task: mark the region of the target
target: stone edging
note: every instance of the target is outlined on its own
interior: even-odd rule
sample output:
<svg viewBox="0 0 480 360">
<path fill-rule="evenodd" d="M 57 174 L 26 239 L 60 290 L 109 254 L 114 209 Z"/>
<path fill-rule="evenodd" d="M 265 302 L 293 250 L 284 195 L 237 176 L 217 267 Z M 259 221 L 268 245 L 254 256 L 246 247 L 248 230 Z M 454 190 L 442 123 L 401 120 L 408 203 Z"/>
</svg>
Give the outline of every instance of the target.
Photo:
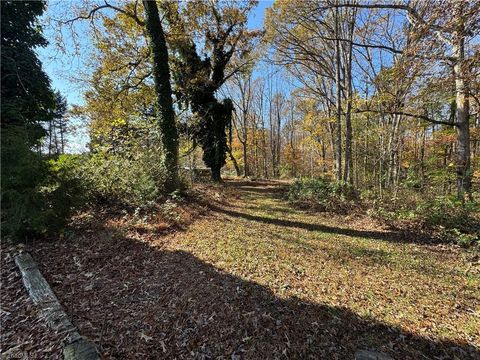
<svg viewBox="0 0 480 360">
<path fill-rule="evenodd" d="M 66 343 L 63 350 L 64 359 L 69 360 L 99 360 L 100 356 L 95 346 L 80 335 L 77 329 L 72 323 L 49 285 L 40 272 L 37 265 L 29 253 L 21 253 L 15 257 L 15 262 L 21 273 L 23 283 L 30 297 L 39 310 L 42 318 L 45 319 L 50 327 L 59 332 L 66 334 Z"/>
</svg>

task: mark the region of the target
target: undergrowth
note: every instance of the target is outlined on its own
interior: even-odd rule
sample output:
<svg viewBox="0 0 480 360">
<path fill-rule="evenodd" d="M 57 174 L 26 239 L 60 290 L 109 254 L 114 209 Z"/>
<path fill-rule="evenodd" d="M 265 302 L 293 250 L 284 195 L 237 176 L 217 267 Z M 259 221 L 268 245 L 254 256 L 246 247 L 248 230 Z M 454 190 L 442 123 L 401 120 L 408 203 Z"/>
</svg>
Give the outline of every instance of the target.
<svg viewBox="0 0 480 360">
<path fill-rule="evenodd" d="M 364 192 L 361 197 L 349 183 L 334 181 L 327 177 L 313 179 L 298 179 L 289 187 L 287 195 L 289 201 L 294 205 L 319 211 L 346 214 L 357 213 L 361 212 L 391 227 L 427 234 L 432 240 L 449 241 L 465 247 L 478 246 L 480 239 L 480 204 L 472 200 L 461 201 L 454 196 L 440 196 L 429 193 L 411 195 L 401 192 L 396 194 L 395 198 L 386 195 L 381 198 Z"/>
<path fill-rule="evenodd" d="M 346 213 L 358 207 L 359 201 L 358 195 L 354 188 L 347 182 L 340 182 L 334 181 L 327 177 L 322 177 L 314 179 L 308 178 L 297 179 L 290 187 L 287 194 L 289 201 L 298 206 L 311 208 L 319 211 L 341 213 Z"/>
</svg>

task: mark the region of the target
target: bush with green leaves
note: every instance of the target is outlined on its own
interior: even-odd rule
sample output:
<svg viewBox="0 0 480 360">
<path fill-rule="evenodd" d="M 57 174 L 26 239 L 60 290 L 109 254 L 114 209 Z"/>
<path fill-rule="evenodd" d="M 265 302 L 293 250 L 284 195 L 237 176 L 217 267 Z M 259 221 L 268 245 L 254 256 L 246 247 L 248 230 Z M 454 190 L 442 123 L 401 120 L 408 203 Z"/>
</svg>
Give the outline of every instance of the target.
<svg viewBox="0 0 480 360">
<path fill-rule="evenodd" d="M 2 165 L 1 178 L 1 225 L 3 238 L 23 238 L 33 232 L 43 232 L 38 223 L 43 211 L 43 200 L 38 189 L 45 178 L 47 173 L 47 168 L 39 155 L 31 150 L 28 145 L 18 139 L 24 132 L 17 133 L 2 131 L 2 137 L 1 160 Z"/>
<path fill-rule="evenodd" d="M 90 189 L 89 193 L 94 202 L 116 203 L 130 207 L 147 207 L 153 205 L 158 199 L 162 192 L 162 185 L 164 178 L 164 173 L 161 161 L 161 154 L 157 151 L 148 150 L 133 152 L 126 154 L 99 152 L 91 155 L 83 165 L 83 175 L 85 182 L 89 184 Z"/>
<path fill-rule="evenodd" d="M 445 230 L 443 235 L 452 240 L 456 244 L 466 248 L 472 247 L 476 245 L 480 244 L 480 232 L 466 233 L 456 228 Z"/>
<path fill-rule="evenodd" d="M 451 241 L 463 246 L 470 246 L 478 242 L 478 234 L 480 234 L 480 204 L 475 201 L 462 201 L 453 196 L 436 196 L 430 193 L 424 193 L 421 199 L 417 193 L 414 199 L 408 191 L 398 195 L 402 200 L 397 204 L 389 198 L 369 202 L 370 208 L 367 213 L 377 219 L 387 223 L 392 226 L 397 227 L 403 223 L 407 223 L 416 228 L 422 231 L 426 231 L 436 238 L 442 238 L 443 241 Z"/>
<path fill-rule="evenodd" d="M 161 143 L 161 136 L 156 117 L 132 115 L 127 118 L 117 118 L 109 122 L 107 118 L 103 120 L 103 127 L 92 132 L 91 152 L 83 166 L 82 173 L 90 188 L 91 201 L 98 203 L 116 204 L 126 208 L 148 208 L 154 205 L 165 193 L 166 171 Z"/>
<path fill-rule="evenodd" d="M 442 226 L 449 228 L 468 229 L 475 225 L 476 220 L 474 214 L 479 212 L 479 204 L 473 201 L 467 201 L 463 202 L 454 196 L 437 196 L 437 197 L 419 202 L 415 211 L 416 216 L 422 219 L 427 226 Z"/>
<path fill-rule="evenodd" d="M 70 155 L 64 154 L 55 159 L 48 161 L 49 174 L 47 180 L 39 190 L 47 200 L 48 208 L 44 213 L 49 218 L 47 231 L 50 233 L 56 233 L 62 229 L 74 211 L 86 203 L 87 195 L 86 190 L 89 188 L 79 174 L 80 166 L 83 158 L 79 155 Z"/>
<path fill-rule="evenodd" d="M 335 181 L 327 177 L 322 177 L 318 178 L 307 178 L 297 179 L 290 187 L 288 191 L 288 199 L 292 202 L 301 205 L 313 207 L 321 211 L 345 212 L 355 207 L 359 200 L 358 196 L 353 186 L 348 183 Z"/>
</svg>

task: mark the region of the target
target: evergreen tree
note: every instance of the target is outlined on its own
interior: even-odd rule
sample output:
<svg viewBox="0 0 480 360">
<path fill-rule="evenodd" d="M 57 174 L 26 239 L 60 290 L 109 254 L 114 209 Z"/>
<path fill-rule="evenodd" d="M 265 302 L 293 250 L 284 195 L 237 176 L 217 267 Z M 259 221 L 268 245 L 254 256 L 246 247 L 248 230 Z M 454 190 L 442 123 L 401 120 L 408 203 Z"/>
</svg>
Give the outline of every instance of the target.
<svg viewBox="0 0 480 360">
<path fill-rule="evenodd" d="M 1 151 L 2 209 L 2 228 L 5 235 L 18 235 L 26 233 L 36 227 L 35 221 L 39 219 L 33 214 L 42 212 L 42 203 L 38 191 L 39 185 L 48 173 L 39 153 L 33 149 L 40 149 L 41 138 L 46 135 L 42 122 L 50 120 L 53 115 L 55 107 L 55 98 L 50 86 L 50 80 L 44 71 L 34 49 L 47 43 L 36 20 L 45 10 L 45 1 L 1 1 L 1 8 Z"/>
</svg>

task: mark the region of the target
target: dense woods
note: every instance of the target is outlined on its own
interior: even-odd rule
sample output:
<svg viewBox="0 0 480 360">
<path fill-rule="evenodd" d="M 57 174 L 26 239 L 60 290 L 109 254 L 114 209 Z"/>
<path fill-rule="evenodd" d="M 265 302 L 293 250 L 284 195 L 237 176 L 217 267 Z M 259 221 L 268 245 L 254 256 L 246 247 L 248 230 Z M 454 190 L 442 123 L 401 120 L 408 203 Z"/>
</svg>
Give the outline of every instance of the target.
<svg viewBox="0 0 480 360">
<path fill-rule="evenodd" d="M 473 94 L 478 83 L 478 46 L 474 41 L 478 28 L 478 4 L 468 1 L 462 9 L 452 3 L 438 4 L 432 8 L 427 2 L 405 6 L 387 5 L 331 4 L 327 2 L 287 2 L 277 2 L 267 13 L 264 32 L 245 30 L 245 20 L 254 3 L 223 3 L 209 10 L 209 5 L 188 2 L 184 9 L 177 3 L 166 3 L 167 37 L 170 46 L 174 89 L 179 113 L 179 129 L 184 140 L 200 146 L 203 161 L 212 171 L 212 177 L 218 181 L 220 170 L 229 154 L 228 169 L 237 168 L 245 176 L 286 178 L 306 176 L 333 175 L 338 182 L 344 180 L 363 190 L 372 190 L 381 197 L 386 192 L 396 192 L 408 181 L 427 189 L 434 183 L 446 194 L 456 191 L 459 198 L 470 194 L 475 165 L 472 155 L 477 152 L 478 104 Z M 98 102 L 100 95 L 111 97 L 101 100 L 103 108 L 131 96 L 149 87 L 147 44 L 139 38 L 138 21 L 125 20 L 126 10 L 106 19 L 99 44 L 100 64 L 92 84 L 96 90 L 101 72 L 110 72 L 122 86 L 121 94 L 98 94 L 86 101 Z M 107 119 L 90 113 L 94 105 L 85 108 L 95 127 L 108 126 Z M 196 53 L 198 45 L 194 39 L 204 42 L 204 58 Z M 128 29 L 132 39 L 111 37 Z M 225 102 L 214 99 L 219 89 Z M 226 143 L 231 128 L 231 145 Z M 137 46 L 137 53 L 131 54 L 132 46 Z M 258 47 L 254 53 L 250 50 L 256 43 Z M 137 115 L 131 112 L 123 118 Z"/>
<path fill-rule="evenodd" d="M 198 168 L 208 167 L 213 181 L 221 182 L 221 173 L 251 178 L 282 179 L 320 178 L 347 186 L 349 195 L 392 217 L 416 214 L 423 208 L 437 207 L 440 213 L 450 208 L 463 214 L 464 207 L 473 208 L 478 182 L 478 157 L 480 146 L 478 85 L 479 55 L 479 5 L 477 1 L 448 2 L 371 3 L 323 1 L 276 1 L 266 10 L 263 26 L 251 27 L 246 24 L 257 4 L 254 0 L 212 2 L 199 0 L 184 2 L 82 2 L 55 21 L 62 36 L 78 39 L 78 24 L 88 20 L 93 51 L 78 53 L 91 58 L 83 74 L 84 102 L 67 109 L 66 99 L 57 91 L 54 95 L 36 59 L 31 59 L 39 74 L 31 86 L 45 86 L 37 103 L 50 102 L 31 111 L 45 111 L 43 115 L 30 114 L 15 125 L 7 97 L 13 88 L 7 81 L 17 81 L 17 91 L 29 91 L 20 76 L 6 74 L 20 52 L 9 55 L 8 28 L 4 40 L 5 105 L 2 109 L 8 134 L 20 131 L 19 123 L 36 125 L 28 131 L 27 156 L 42 156 L 52 160 L 63 177 L 83 183 L 90 197 L 142 207 L 155 202 L 161 195 L 184 188 Z M 90 154 L 64 156 L 68 127 L 66 118 L 83 118 L 89 122 Z M 42 4 L 15 5 L 6 2 L 5 19 L 11 11 L 30 6 L 36 10 L 26 21 L 33 25 L 44 9 Z M 24 41 L 27 52 L 46 43 L 41 37 L 29 39 L 26 33 Z"/>
<path fill-rule="evenodd" d="M 351 358 L 359 349 L 380 350 L 397 358 L 475 358 L 478 354 L 478 254 L 480 246 L 480 0 L 272 0 L 133 0 L 1 1 L 1 235 L 11 247 L 4 263 L 13 264 L 13 253 L 30 249 L 63 303 L 68 299 L 67 314 L 77 306 L 78 294 L 68 287 L 76 282 L 87 295 L 78 301 L 80 328 L 108 358 L 132 358 L 132 353 L 171 358 Z M 143 301 L 146 307 L 121 308 L 132 317 L 122 322 L 107 306 L 117 291 L 132 302 Z M 73 274 L 66 286 L 56 279 L 62 271 Z M 106 290 L 100 294 L 90 294 L 101 278 Z M 20 293 L 9 277 L 8 297 Z M 77 70 L 65 66 L 65 61 L 80 64 Z M 26 331 L 18 318 L 11 326 Z M 88 133 L 87 141 L 77 134 L 78 128 Z M 230 302 L 247 313 L 232 312 Z M 124 343 L 133 344 L 127 351 L 117 344 Z"/>
<path fill-rule="evenodd" d="M 286 152 L 284 164 L 290 168 L 285 176 L 298 176 L 293 169 L 299 165 L 300 175 L 322 172 L 319 159 L 329 163 L 323 170 L 355 185 L 360 189 L 372 189 L 381 196 L 383 191 L 395 190 L 409 178 L 424 187 L 433 180 L 432 173 L 443 173 L 439 183 L 451 190 L 449 175 L 455 172 L 458 197 L 470 192 L 473 172 L 471 154 L 478 141 L 466 134 L 472 126 L 474 135 L 478 118 L 475 101 L 469 106 L 468 93 L 478 78 L 478 47 L 473 40 L 478 29 L 478 4 L 471 2 L 453 4 L 447 2 L 433 7 L 427 2 L 419 2 L 417 6 L 340 4 L 316 2 L 277 2 L 266 15 L 266 39 L 271 47 L 271 61 L 282 66 L 294 79 L 295 91 L 291 96 L 291 104 L 281 111 L 281 123 L 285 125 L 282 150 Z M 295 164 L 295 160 L 287 156 L 288 151 L 293 152 L 309 141 L 321 151 L 321 156 L 315 156 L 315 166 Z"/>
<path fill-rule="evenodd" d="M 158 7 L 165 20 L 154 29 L 164 29 L 169 61 L 176 126 L 172 122 L 163 120 L 168 101 L 157 100 L 164 90 L 167 95 L 170 82 L 166 81 L 163 90 L 159 88 L 158 68 L 165 65 L 153 47 L 158 41 L 149 29 L 149 16 L 143 18 L 142 3 L 133 1 L 121 5 L 84 3 L 76 15 L 64 22 L 69 25 L 85 20 L 91 21 L 94 50 L 91 72 L 86 73 L 85 105 L 75 108 L 75 114 L 90 120 L 91 155 L 109 171 L 115 167 L 110 162 L 127 162 L 152 161 L 161 149 L 163 159 L 154 174 L 149 166 L 138 169 L 149 182 L 127 179 L 117 194 L 103 194 L 104 198 L 123 197 L 119 193 L 135 192 L 140 205 L 164 192 L 181 188 L 180 181 L 168 180 L 194 172 L 196 168 L 209 167 L 213 181 L 221 181 L 221 173 L 252 178 L 325 178 L 348 187 L 348 193 L 372 207 L 374 212 L 392 218 L 415 217 L 428 208 L 437 213 L 452 209 L 451 218 L 464 217 L 464 207 L 471 209 L 478 180 L 479 121 L 478 108 L 478 2 L 427 2 L 365 4 L 357 2 L 301 1 L 278 1 L 266 10 L 263 27 L 249 28 L 246 21 L 256 5 L 254 1 L 190 2 L 159 2 Z"/>
</svg>

